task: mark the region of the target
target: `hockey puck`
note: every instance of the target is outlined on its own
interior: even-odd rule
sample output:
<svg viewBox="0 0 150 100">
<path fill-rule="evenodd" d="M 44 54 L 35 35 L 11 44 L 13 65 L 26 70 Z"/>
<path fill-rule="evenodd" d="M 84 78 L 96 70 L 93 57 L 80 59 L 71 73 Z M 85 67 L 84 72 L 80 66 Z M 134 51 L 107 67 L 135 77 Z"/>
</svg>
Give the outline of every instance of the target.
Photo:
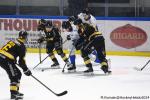
<svg viewBox="0 0 150 100">
<path fill-rule="evenodd" d="M 44 70 L 45 69 L 40 70 L 43 72 Z"/>
</svg>

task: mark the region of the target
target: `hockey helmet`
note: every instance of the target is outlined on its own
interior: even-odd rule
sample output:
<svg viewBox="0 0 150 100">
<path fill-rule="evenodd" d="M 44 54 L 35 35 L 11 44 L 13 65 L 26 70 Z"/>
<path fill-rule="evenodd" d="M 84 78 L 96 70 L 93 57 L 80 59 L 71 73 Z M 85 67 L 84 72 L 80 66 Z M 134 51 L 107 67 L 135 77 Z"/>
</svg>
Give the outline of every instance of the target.
<svg viewBox="0 0 150 100">
<path fill-rule="evenodd" d="M 76 20 L 75 16 L 70 16 L 69 18 L 69 22 L 74 22 Z"/>
<path fill-rule="evenodd" d="M 77 19 L 74 21 L 74 25 L 79 25 L 83 22 L 82 21 L 81 19 Z"/>
<path fill-rule="evenodd" d="M 87 15 L 91 14 L 90 13 L 89 9 L 87 8 L 86 8 L 81 12 Z"/>
<path fill-rule="evenodd" d="M 25 39 L 27 38 L 28 34 L 26 31 L 20 31 L 19 33 L 19 37 Z"/>
<path fill-rule="evenodd" d="M 44 19 L 40 19 L 39 22 L 39 24 L 43 24 L 43 26 L 46 22 L 46 20 Z"/>
<path fill-rule="evenodd" d="M 47 21 L 45 25 L 46 28 L 52 28 L 53 24 L 52 25 L 52 21 Z"/>
</svg>

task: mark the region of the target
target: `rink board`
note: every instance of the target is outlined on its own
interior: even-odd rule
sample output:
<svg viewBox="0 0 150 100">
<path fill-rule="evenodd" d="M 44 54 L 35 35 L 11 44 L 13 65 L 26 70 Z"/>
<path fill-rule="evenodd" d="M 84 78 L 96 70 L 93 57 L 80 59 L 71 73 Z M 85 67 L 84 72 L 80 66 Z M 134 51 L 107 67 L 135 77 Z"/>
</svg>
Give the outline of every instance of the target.
<svg viewBox="0 0 150 100">
<path fill-rule="evenodd" d="M 99 30 L 103 33 L 103 35 L 105 38 L 106 50 L 108 55 L 125 55 L 148 56 L 150 55 L 149 50 L 150 52 L 150 33 L 149 35 L 150 30 L 149 25 L 150 27 L 150 18 L 139 18 L 119 17 L 96 17 Z M 1 38 L 0 47 L 10 40 L 14 40 L 17 38 L 19 30 L 27 30 L 29 33 L 29 37 L 27 45 L 28 51 L 29 52 L 34 52 L 32 53 L 38 52 L 38 46 L 37 39 L 39 38 L 39 34 L 40 34 L 37 30 L 37 24 L 39 19 L 44 18 L 42 19 L 52 20 L 55 25 L 61 29 L 61 27 L 62 21 L 67 20 L 67 17 L 65 16 L 17 16 L 1 15 L 0 18 L 0 36 Z M 63 38 L 64 42 L 66 39 L 66 34 L 62 32 L 61 34 Z M 67 50 L 68 46 L 68 42 L 66 42 L 63 47 L 64 47 L 64 50 Z M 45 49 L 45 42 L 42 46 L 43 49 L 42 52 L 45 52 L 44 47 Z"/>
</svg>

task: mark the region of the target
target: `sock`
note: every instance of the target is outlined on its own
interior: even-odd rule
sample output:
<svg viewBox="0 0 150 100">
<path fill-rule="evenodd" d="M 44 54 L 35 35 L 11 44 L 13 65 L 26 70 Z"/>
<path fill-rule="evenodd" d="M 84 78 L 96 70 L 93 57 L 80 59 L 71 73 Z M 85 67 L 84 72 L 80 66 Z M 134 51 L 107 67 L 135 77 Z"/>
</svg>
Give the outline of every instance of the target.
<svg viewBox="0 0 150 100">
<path fill-rule="evenodd" d="M 75 55 L 70 55 L 70 58 L 69 56 L 71 64 L 74 64 L 75 62 L 75 57 L 76 59 Z"/>
</svg>

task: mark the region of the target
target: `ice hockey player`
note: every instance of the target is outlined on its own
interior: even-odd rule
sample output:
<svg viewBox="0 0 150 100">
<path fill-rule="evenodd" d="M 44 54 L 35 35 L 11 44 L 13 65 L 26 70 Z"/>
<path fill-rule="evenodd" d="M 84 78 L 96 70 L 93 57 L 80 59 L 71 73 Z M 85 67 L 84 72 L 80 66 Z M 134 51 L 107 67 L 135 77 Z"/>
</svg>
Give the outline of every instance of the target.
<svg viewBox="0 0 150 100">
<path fill-rule="evenodd" d="M 68 45 L 70 53 L 70 56 L 69 57 L 71 62 L 73 66 L 68 68 L 68 72 L 75 72 L 76 68 L 75 60 L 76 58 L 75 53 L 76 49 L 74 45 L 72 44 L 76 44 L 75 43 L 79 38 L 79 37 L 76 26 L 73 24 L 74 20 L 76 19 L 75 16 L 70 16 L 68 20 L 69 21 L 64 21 L 62 25 L 63 30 L 67 35 L 67 40 L 69 41 L 69 45 Z"/>
<path fill-rule="evenodd" d="M 10 41 L 0 49 L 0 65 L 7 73 L 10 80 L 10 88 L 11 100 L 16 100 L 23 99 L 23 94 L 19 92 L 19 86 L 21 78 L 22 75 L 20 71 L 17 67 L 16 65 L 18 61 L 18 65 L 22 68 L 25 75 L 30 76 L 32 74 L 30 70 L 28 68 L 25 62 L 25 59 L 24 59 L 26 52 L 26 48 L 24 44 L 25 43 L 27 39 L 27 34 L 29 34 L 25 31 L 20 31 L 19 34 L 19 38 L 15 41 Z M 17 62 L 17 57 L 19 57 L 19 59 Z"/>
<path fill-rule="evenodd" d="M 54 26 L 52 22 L 53 21 L 45 21 L 47 22 L 43 25 L 45 26 L 41 26 L 44 28 L 42 28 L 45 34 L 45 35 L 38 39 L 38 43 L 43 43 L 41 42 L 46 41 L 46 47 L 47 55 L 48 53 L 50 57 L 53 62 L 53 65 L 52 63 L 51 68 L 60 68 L 59 63 L 54 54 L 54 49 L 56 50 L 57 54 L 61 56 L 61 57 L 67 65 L 69 67 L 73 66 L 72 65 L 68 60 L 65 54 L 62 49 L 63 48 L 62 45 L 62 38 L 60 34 L 59 29 L 55 27 Z M 41 25 L 40 26 L 39 24 L 38 29 L 40 29 Z"/>
<path fill-rule="evenodd" d="M 91 14 L 88 8 L 84 9 L 79 15 L 78 13 L 78 18 L 82 20 L 83 23 L 87 23 L 94 27 L 96 31 L 99 31 L 98 26 L 96 22 L 96 18 Z M 99 63 L 100 63 L 100 60 L 98 60 L 97 54 L 96 50 L 93 49 L 94 50 L 90 53 L 92 54 L 89 54 L 90 57 L 94 62 Z M 92 50 L 92 46 L 91 49 Z M 94 60 L 94 58 L 95 58 L 95 59 Z"/>
<path fill-rule="evenodd" d="M 81 19 L 78 19 L 74 21 L 74 25 L 76 25 L 78 30 L 78 32 L 80 36 L 80 37 L 84 38 L 84 39 L 86 42 L 86 46 L 84 47 L 82 47 L 81 51 L 84 50 L 84 52 L 90 47 L 94 47 L 94 48 L 97 52 L 98 57 L 101 62 L 100 65 L 101 63 L 101 68 L 104 72 L 105 74 L 110 73 L 112 72 L 108 70 L 108 65 L 105 53 L 105 47 L 104 36 L 103 38 L 102 33 L 98 32 L 97 31 L 94 27 L 89 24 L 85 23 L 84 22 L 83 24 Z M 87 70 L 85 71 L 86 73 L 93 72 L 92 63 L 91 65 L 90 58 L 84 53 L 85 56 L 84 57 L 82 56 L 84 60 L 86 65 L 89 65 Z M 78 44 L 80 44 L 79 42 Z"/>
<path fill-rule="evenodd" d="M 79 15 L 78 13 L 78 18 L 80 18 L 81 19 L 83 23 L 87 23 L 94 27 L 96 31 L 99 31 L 98 26 L 96 20 L 96 19 L 90 12 L 88 8 L 84 9 Z M 89 55 L 91 59 L 92 60 L 97 63 L 98 63 L 102 62 L 98 59 L 97 52 L 97 51 L 93 49 L 94 50 L 90 53 L 92 54 L 89 54 Z M 110 60 L 109 58 L 108 62 L 111 67 L 111 65 Z M 92 48 L 92 47 L 91 46 L 91 48 Z"/>
</svg>

